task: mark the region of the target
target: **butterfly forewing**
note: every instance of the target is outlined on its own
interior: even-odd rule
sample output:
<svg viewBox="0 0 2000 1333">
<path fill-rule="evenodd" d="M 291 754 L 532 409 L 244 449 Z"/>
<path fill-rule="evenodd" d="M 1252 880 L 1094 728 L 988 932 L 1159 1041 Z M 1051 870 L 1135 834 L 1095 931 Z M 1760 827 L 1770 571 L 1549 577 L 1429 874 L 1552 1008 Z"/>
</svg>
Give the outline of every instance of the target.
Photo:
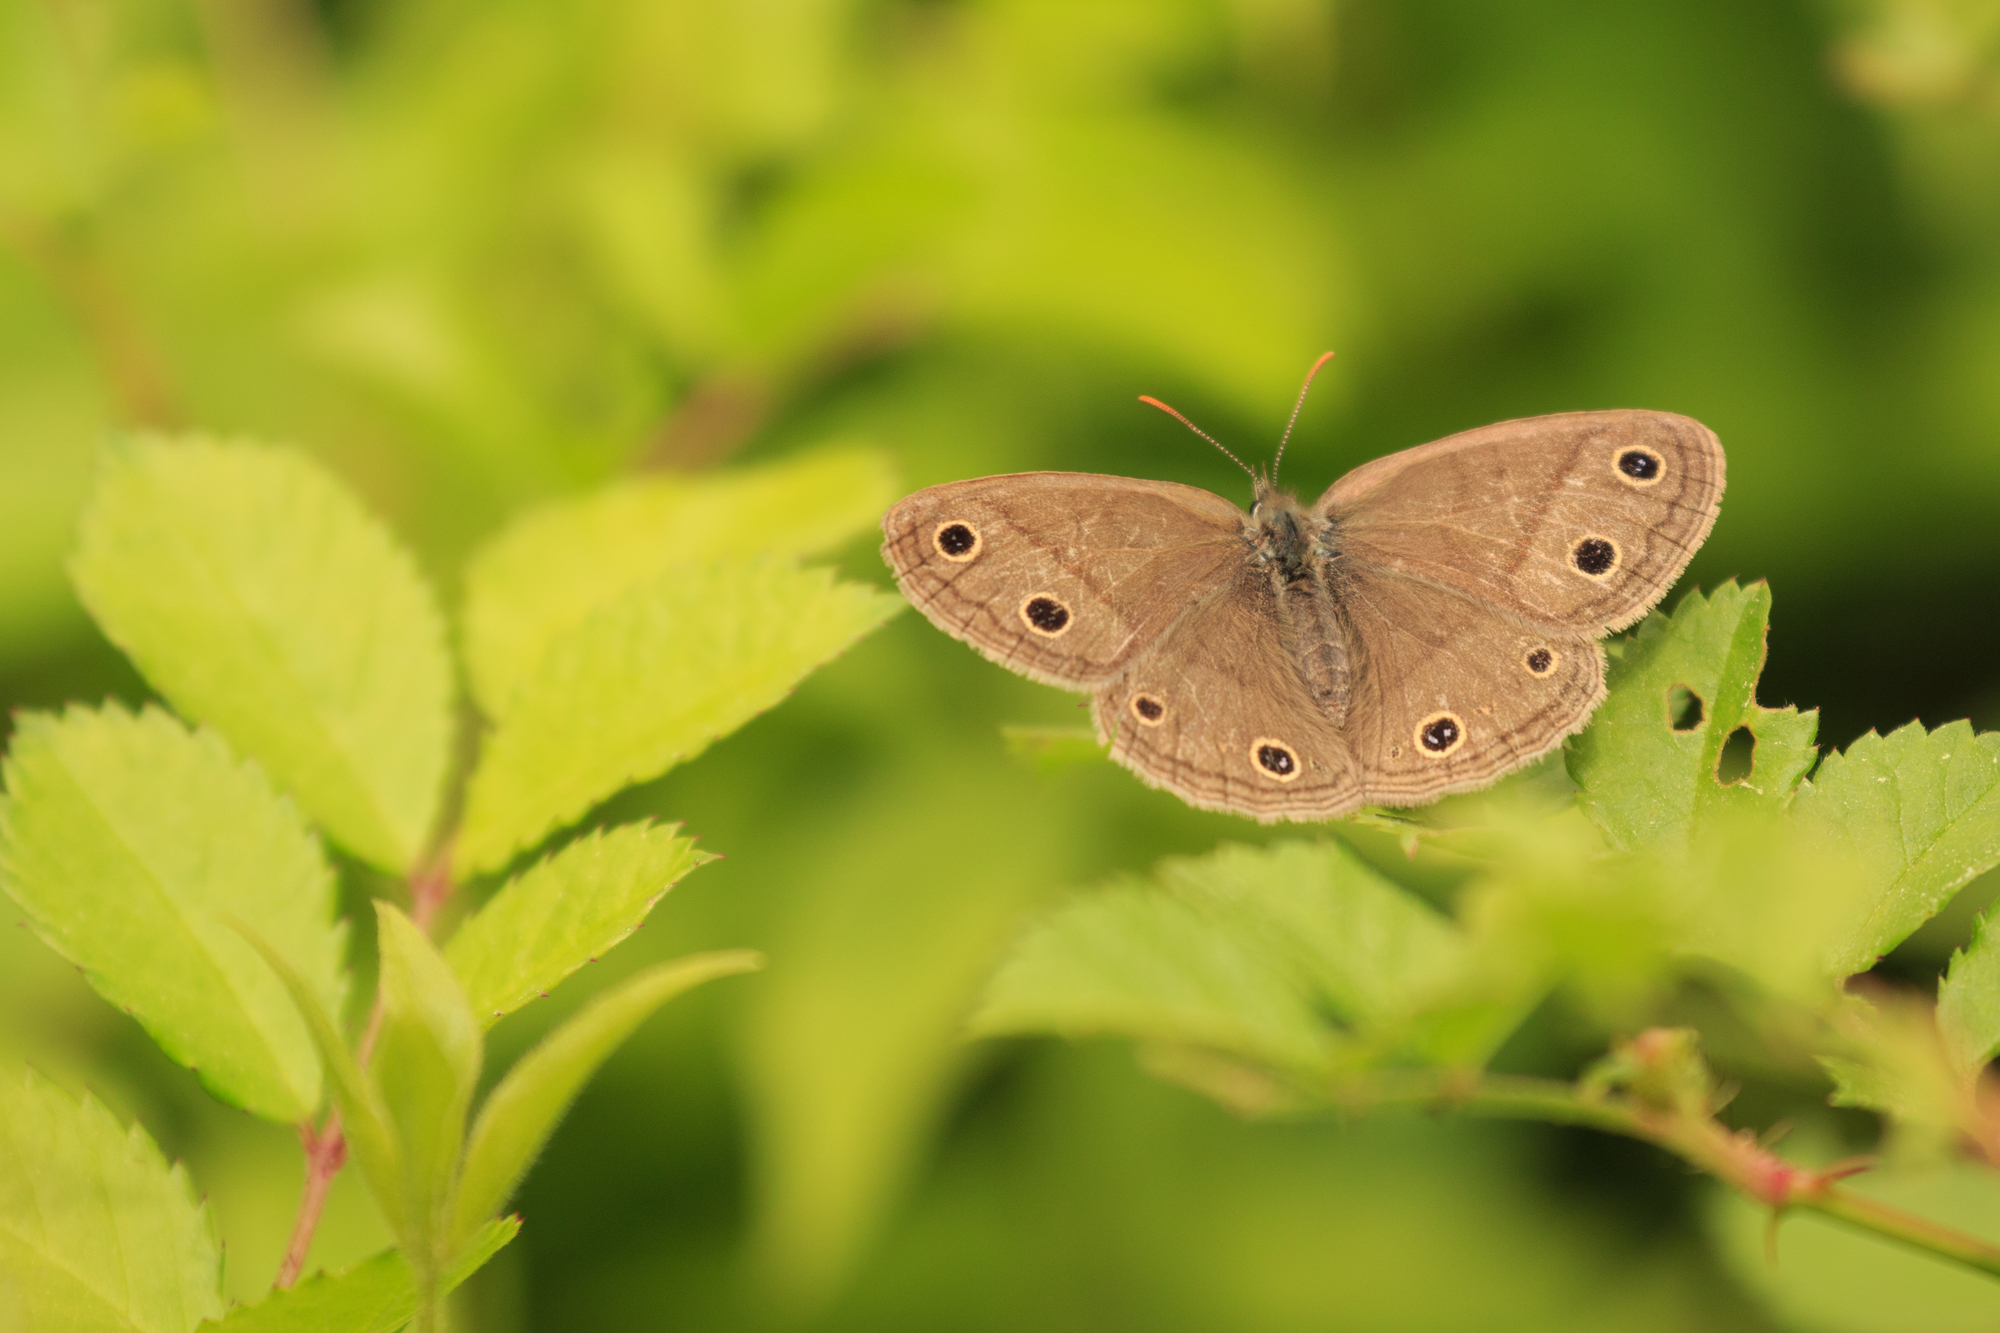
<svg viewBox="0 0 2000 1333">
<path fill-rule="evenodd" d="M 1036 680 L 1075 689 L 1094 689 L 1121 672 L 1206 594 L 1223 585 L 1245 558 L 1242 510 L 1217 495 L 1185 485 L 1087 474 L 1027 473 L 932 486 L 901 501 L 885 515 L 883 552 L 905 594 L 932 622 L 997 662 Z"/>
<path fill-rule="evenodd" d="M 1535 622 L 1597 634 L 1632 623 L 1664 595 L 1708 533 L 1717 512 L 1724 481 L 1724 456 L 1713 432 L 1687 417 L 1658 412 L 1606 411 L 1531 418 L 1488 426 L 1375 460 L 1341 478 L 1314 508 L 1334 520 L 1340 557 L 1351 569 L 1381 568 L 1439 583 Z"/>
</svg>

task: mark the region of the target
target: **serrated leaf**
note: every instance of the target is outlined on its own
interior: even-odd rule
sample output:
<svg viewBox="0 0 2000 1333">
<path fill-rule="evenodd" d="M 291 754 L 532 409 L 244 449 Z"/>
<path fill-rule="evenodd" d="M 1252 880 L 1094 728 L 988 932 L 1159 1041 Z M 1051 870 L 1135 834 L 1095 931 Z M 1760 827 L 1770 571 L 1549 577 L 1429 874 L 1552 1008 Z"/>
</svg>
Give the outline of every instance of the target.
<svg viewBox="0 0 2000 1333">
<path fill-rule="evenodd" d="M 498 1084 L 483 1105 L 468 1143 L 452 1235 L 468 1234 L 505 1203 L 586 1081 L 646 1017 L 668 1000 L 706 981 L 761 968 L 763 957 L 751 951 L 734 950 L 693 956 L 648 969 L 600 996 L 529 1051 Z"/>
<path fill-rule="evenodd" d="M 307 1116 L 320 1101 L 319 1066 L 307 1031 L 281 982 L 227 922 L 247 921 L 293 964 L 310 992 L 331 1009 L 341 1004 L 344 928 L 336 922 L 336 882 L 311 831 L 256 767 L 234 757 L 212 731 L 192 732 L 156 707 L 133 715 L 111 704 L 102 710 L 22 715 L 4 767 L 6 794 L 0 801 L 0 880 L 47 944 L 80 967 L 106 1000 L 131 1012 L 170 1057 L 195 1069 L 214 1094 L 261 1117 L 289 1123 Z"/>
<path fill-rule="evenodd" d="M 681 567 L 599 609 L 583 627 L 559 641 L 489 738 L 470 783 L 455 856 L 462 871 L 493 870 L 623 787 L 658 776 L 783 699 L 802 678 L 903 608 L 902 600 L 863 585 L 839 581 L 826 569 L 799 569 L 775 558 Z"/>
<path fill-rule="evenodd" d="M 71 572 L 81 599 L 108 636 L 183 715 L 211 725 L 241 751 L 256 758 L 333 839 L 373 865 L 406 871 L 423 850 L 437 813 L 450 745 L 451 671 L 440 614 L 410 557 L 343 487 L 302 455 L 278 449 L 194 439 L 178 443 L 146 437 L 109 450 L 83 518 Z"/>
<path fill-rule="evenodd" d="M 88 1095 L 79 1103 L 30 1072 L 0 1072 L 0 1299 L 11 1305 L 23 1329 L 118 1333 L 182 1333 L 221 1313 L 221 1255 L 212 1227 L 179 1165 L 169 1166 L 141 1127 L 125 1128 Z"/>
<path fill-rule="evenodd" d="M 1938 989 L 1937 1018 L 1939 1028 L 1962 1073 L 1969 1080 L 2000 1053 L 2000 930 L 1994 926 L 1992 909 L 1981 917 L 1966 948 L 1955 953 Z"/>
<path fill-rule="evenodd" d="M 1860 915 L 1846 924 L 1835 953 L 1843 975 L 1864 971 L 1938 912 L 1967 881 L 2000 863 L 2000 734 L 1975 735 L 1968 723 L 1956 721 L 1929 733 L 1914 722 L 1884 737 L 1869 733 L 1842 754 L 1830 755 L 1798 795 L 1793 812 L 1801 827 L 1855 867 L 1867 882 Z"/>
<path fill-rule="evenodd" d="M 396 1333 L 412 1321 L 420 1305 L 417 1277 L 401 1251 L 389 1250 L 339 1274 L 318 1273 L 288 1289 L 276 1290 L 258 1304 L 234 1309 L 222 1322 L 203 1325 L 230 1333 Z M 462 1253 L 446 1266 L 440 1288 L 446 1295 L 460 1285 L 514 1238 L 521 1226 L 519 1217 L 495 1218 L 480 1229 Z"/>
<path fill-rule="evenodd" d="M 696 848 L 693 839 L 675 836 L 679 825 L 660 827 L 637 824 L 591 833 L 512 879 L 454 935 L 444 953 L 480 1022 L 487 1025 L 547 991 L 584 964 L 606 953 L 640 924 L 660 897 L 691 870 L 715 857 Z"/>
<path fill-rule="evenodd" d="M 812 554 L 829 548 L 875 522 L 895 496 L 895 471 L 886 456 L 875 450 L 832 447 L 756 468 L 697 476 L 657 476 L 629 481 L 585 497 L 542 506 L 514 520 L 476 554 L 468 566 L 464 628 L 466 663 L 476 701 L 489 716 L 499 718 L 534 675 L 552 645 L 581 628 L 592 612 L 651 582 L 674 566 L 731 556 Z"/>
<path fill-rule="evenodd" d="M 1607 681 L 1609 693 L 1587 729 L 1570 743 L 1567 767 L 1580 789 L 1580 805 L 1614 845 L 1623 848 L 1682 844 L 1702 818 L 1716 811 L 1782 810 L 1815 759 L 1816 713 L 1764 708 L 1755 703 L 1755 689 L 1764 660 L 1770 597 L 1768 586 L 1724 584 L 1708 597 L 1692 591 L 1669 616 L 1652 613 L 1611 663 Z M 1741 780 L 1725 784 L 1716 777 L 1726 740 L 1739 727 L 1747 727 L 1756 740 L 1752 766 Z M 1686 730 L 1674 730 L 1675 690 L 1683 688 L 1699 700 L 1701 720 Z"/>
<path fill-rule="evenodd" d="M 1873 1002 L 1856 995 L 1845 996 L 1832 1018 L 1842 1041 L 1833 1052 L 1819 1056 L 1819 1062 L 1836 1086 L 1828 1100 L 1832 1105 L 1863 1107 L 1889 1115 L 1904 1125 L 1949 1134 L 1973 1121 L 1960 1070 L 1948 1051 L 1930 1004 L 1893 992 L 1876 995 Z"/>
<path fill-rule="evenodd" d="M 394 1134 L 401 1154 L 404 1229 L 402 1244 L 418 1274 L 421 1287 L 435 1279 L 446 1252 L 446 1229 L 471 1100 L 477 1085 L 481 1061 L 481 1030 L 448 964 L 422 931 L 392 904 L 376 902 L 382 1018 L 368 1080 Z"/>
</svg>

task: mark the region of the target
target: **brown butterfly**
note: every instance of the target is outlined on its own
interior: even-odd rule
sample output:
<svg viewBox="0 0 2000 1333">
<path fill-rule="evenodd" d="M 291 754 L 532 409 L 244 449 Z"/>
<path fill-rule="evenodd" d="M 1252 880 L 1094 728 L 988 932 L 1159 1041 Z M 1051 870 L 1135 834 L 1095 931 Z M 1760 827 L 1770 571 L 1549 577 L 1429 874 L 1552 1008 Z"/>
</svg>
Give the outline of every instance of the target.
<svg viewBox="0 0 2000 1333">
<path fill-rule="evenodd" d="M 1040 682 L 1092 694 L 1095 726 L 1117 761 L 1195 806 L 1272 820 L 1328 820 L 1367 804 L 1410 805 L 1486 784 L 1544 755 L 1582 727 L 1604 695 L 1601 635 L 1633 623 L 1665 594 L 1713 526 L 1724 482 L 1724 454 L 1714 433 L 1679 414 L 1620 409 L 1544 416 L 1489 425 L 1371 461 L 1342 477 L 1309 508 L 1256 472 L 1250 513 L 1214 493 L 1170 482 L 1059 472 L 1011 474 L 933 486 L 903 499 L 885 514 L 883 553 L 907 598 L 938 626 L 1002 665 Z"/>
</svg>

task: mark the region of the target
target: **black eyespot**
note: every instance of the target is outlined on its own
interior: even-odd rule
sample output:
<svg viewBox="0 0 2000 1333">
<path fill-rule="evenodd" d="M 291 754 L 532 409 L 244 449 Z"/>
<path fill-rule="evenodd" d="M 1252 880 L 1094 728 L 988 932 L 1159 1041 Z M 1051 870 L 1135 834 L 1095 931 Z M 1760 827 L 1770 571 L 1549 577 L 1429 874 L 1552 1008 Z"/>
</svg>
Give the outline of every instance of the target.
<svg viewBox="0 0 2000 1333">
<path fill-rule="evenodd" d="M 1250 749 L 1258 768 L 1283 783 L 1298 776 L 1298 758 L 1289 747 L 1280 741 L 1271 741 L 1265 737 L 1259 737 Z"/>
<path fill-rule="evenodd" d="M 1625 477 L 1640 483 L 1648 483 L 1658 480 L 1662 474 L 1664 466 L 1661 456 L 1649 450 L 1634 448 L 1623 452 L 1618 456 L 1616 466 Z"/>
<path fill-rule="evenodd" d="M 1425 718 L 1416 725 L 1415 737 L 1423 752 L 1432 757 L 1442 757 L 1451 753 L 1463 743 L 1465 734 L 1462 719 L 1448 711 L 1440 711 Z"/>
<path fill-rule="evenodd" d="M 1545 676 L 1553 670 L 1556 662 L 1556 654 L 1547 646 L 1539 646 L 1530 650 L 1523 658 L 1523 664 L 1530 673 L 1536 676 Z"/>
<path fill-rule="evenodd" d="M 933 535 L 934 546 L 946 559 L 961 563 L 969 561 L 978 555 L 981 545 L 981 538 L 976 529 L 967 523 L 949 521 L 938 526 Z"/>
<path fill-rule="evenodd" d="M 1045 593 L 1031 597 L 1024 602 L 1021 609 L 1021 616 L 1030 628 L 1041 634 L 1052 637 L 1064 631 L 1071 622 L 1071 613 L 1063 603 Z"/>
<path fill-rule="evenodd" d="M 1156 725 L 1164 718 L 1166 711 L 1164 703 L 1156 697 L 1141 693 L 1134 695 L 1131 701 L 1131 709 L 1140 722 L 1148 726 Z"/>
<path fill-rule="evenodd" d="M 1608 539 L 1598 536 L 1585 536 L 1573 546 L 1571 555 L 1574 566 L 1581 572 L 1592 577 L 1600 577 L 1612 571 L 1618 563 L 1619 555 L 1616 545 Z"/>
</svg>

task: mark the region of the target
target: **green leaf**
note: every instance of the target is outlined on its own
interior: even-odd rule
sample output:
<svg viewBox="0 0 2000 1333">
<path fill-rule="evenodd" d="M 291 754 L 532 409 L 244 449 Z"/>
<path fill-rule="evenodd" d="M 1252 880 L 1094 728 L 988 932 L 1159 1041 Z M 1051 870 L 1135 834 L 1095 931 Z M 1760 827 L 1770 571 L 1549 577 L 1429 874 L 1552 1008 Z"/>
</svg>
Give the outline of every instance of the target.
<svg viewBox="0 0 2000 1333">
<path fill-rule="evenodd" d="M 342 1122 L 342 1131 L 382 1213 L 399 1235 L 406 1231 L 402 1191 L 402 1154 L 382 1107 L 352 1053 L 348 1049 L 328 1011 L 289 963 L 245 923 L 231 922 L 277 974 L 306 1023 Z"/>
<path fill-rule="evenodd" d="M 170 1057 L 193 1068 L 216 1096 L 264 1118 L 293 1123 L 309 1114 L 320 1101 L 320 1076 L 309 1035 L 281 982 L 224 920 L 245 920 L 296 968 L 309 992 L 330 1009 L 341 1005 L 344 928 L 336 922 L 336 884 L 315 837 L 256 767 L 235 758 L 212 731 L 192 732 L 156 707 L 133 715 L 112 704 L 102 710 L 22 715 L 3 769 L 7 794 L 0 801 L 0 880 L 49 946 L 80 967 L 106 1000 L 131 1012 Z"/>
<path fill-rule="evenodd" d="M 828 549 L 874 522 L 895 497 L 895 473 L 887 457 L 875 450 L 831 447 L 758 468 L 699 476 L 658 476 L 629 481 L 588 496 L 539 507 L 516 519 L 476 554 L 468 566 L 464 628 L 465 653 L 474 696 L 488 716 L 501 717 L 535 675 L 553 645 L 582 628 L 593 612 L 650 583 L 674 566 L 716 558 L 759 554 L 804 555 Z"/>
<path fill-rule="evenodd" d="M 1936 1019 L 1949 1049 L 1967 1078 L 1974 1076 L 2000 1053 L 2000 928 L 1995 927 L 1991 910 L 1979 919 L 1970 944 L 1953 955 L 1947 974 L 1939 984 Z"/>
<path fill-rule="evenodd" d="M 402 1240 L 423 1285 L 434 1278 L 445 1256 L 445 1231 L 471 1099 L 477 1085 L 481 1059 L 481 1029 L 447 963 L 423 932 L 392 904 L 376 902 L 382 1019 L 369 1079 L 377 1104 L 383 1108 L 401 1151 L 404 1230 Z"/>
<path fill-rule="evenodd" d="M 212 1227 L 180 1166 L 167 1164 L 141 1127 L 124 1128 L 93 1098 L 76 1101 L 32 1073 L 0 1072 L 0 1312 L 20 1316 L 6 1326 L 38 1330 L 180 1333 L 221 1312 L 221 1255 Z"/>
<path fill-rule="evenodd" d="M 1798 796 L 1793 811 L 1802 828 L 1859 871 L 1868 889 L 1858 917 L 1848 922 L 1835 954 L 1844 976 L 1864 971 L 1938 912 L 1967 881 L 2000 863 L 2000 734 L 1975 735 L 1968 723 L 1956 721 L 1929 733 L 1914 722 L 1883 738 L 1870 732 L 1842 754 L 1829 756 Z"/>
<path fill-rule="evenodd" d="M 145 438 L 109 450 L 82 524 L 72 572 L 80 597 L 106 633 L 183 715 L 207 723 L 272 773 L 332 838 L 374 865 L 404 872 L 422 852 L 436 816 L 451 739 L 451 674 L 441 618 L 410 557 L 346 490 L 304 456 L 288 451 L 196 439 L 178 443 Z"/>
<path fill-rule="evenodd" d="M 668 1000 L 708 980 L 759 969 L 764 959 L 752 951 L 734 950 L 693 956 L 650 968 L 596 999 L 529 1051 L 496 1086 L 482 1108 L 468 1143 L 452 1235 L 465 1235 L 480 1226 L 488 1214 L 503 1206 L 586 1081 L 647 1016 Z"/>
<path fill-rule="evenodd" d="M 1950 1054 L 1930 1004 L 1900 993 L 1886 992 L 1871 1002 L 1855 995 L 1845 995 L 1831 1017 L 1842 1041 L 1835 1050 L 1818 1058 L 1835 1085 L 1830 1105 L 1866 1107 L 1891 1116 L 1905 1126 L 1916 1126 L 1951 1135 L 1970 1119 L 1961 1068 Z"/>
<path fill-rule="evenodd" d="M 1753 695 L 1764 660 L 1770 597 L 1768 586 L 1724 584 L 1708 597 L 1692 591 L 1670 616 L 1651 614 L 1610 665 L 1607 697 L 1584 732 L 1570 743 L 1567 762 L 1585 812 L 1618 848 L 1682 844 L 1700 820 L 1715 810 L 1781 810 L 1815 759 L 1816 713 L 1759 707 Z M 1750 772 L 1728 785 L 1717 779 L 1726 741 L 1741 726 L 1755 738 Z M 1700 721 L 1676 731 L 1676 704 L 1685 705 L 1689 695 L 1699 702 Z"/>
<path fill-rule="evenodd" d="M 654 778 L 782 700 L 802 678 L 902 609 L 902 599 L 837 579 L 826 569 L 799 569 L 774 558 L 681 567 L 599 609 L 581 629 L 559 641 L 490 736 L 470 783 L 455 855 L 462 871 L 491 870 L 627 785 Z"/>
<path fill-rule="evenodd" d="M 466 994 L 472 1010 L 484 1025 L 545 993 L 578 968 L 609 951 L 640 924 L 660 897 L 688 872 L 715 857 L 696 848 L 693 839 L 675 836 L 678 825 L 659 827 L 635 823 L 581 837 L 511 880 L 451 940 L 444 953 Z"/>
<path fill-rule="evenodd" d="M 228 1333 L 398 1333 L 416 1316 L 420 1301 L 417 1276 L 400 1250 L 388 1250 L 340 1274 L 317 1274 L 288 1289 L 277 1290 L 254 1306 L 239 1307 L 218 1324 L 204 1325 Z M 520 1228 L 519 1217 L 496 1218 L 481 1228 L 463 1252 L 447 1265 L 439 1288 L 446 1294 L 460 1285 L 514 1238 Z"/>
</svg>

